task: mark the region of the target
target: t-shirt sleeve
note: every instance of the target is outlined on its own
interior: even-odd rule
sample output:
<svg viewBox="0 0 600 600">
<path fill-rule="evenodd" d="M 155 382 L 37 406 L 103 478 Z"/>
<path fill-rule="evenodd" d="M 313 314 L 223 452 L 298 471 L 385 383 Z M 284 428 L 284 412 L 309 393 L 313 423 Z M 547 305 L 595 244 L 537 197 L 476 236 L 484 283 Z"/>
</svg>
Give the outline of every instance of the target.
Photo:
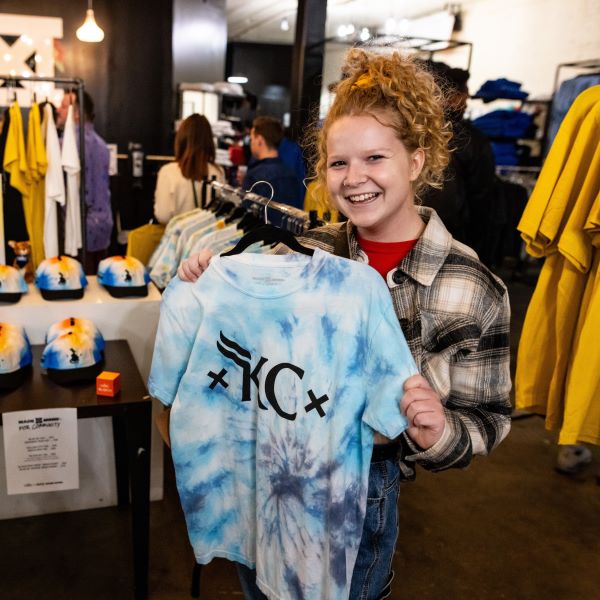
<svg viewBox="0 0 600 600">
<path fill-rule="evenodd" d="M 192 310 L 187 301 L 189 290 L 182 286 L 192 286 L 175 279 L 164 292 L 161 304 L 160 315 L 148 384 L 149 393 L 166 406 L 170 406 L 174 400 L 182 377 L 188 365 L 194 341 L 195 325 L 191 321 L 201 316 L 201 309 L 197 306 Z"/>
<path fill-rule="evenodd" d="M 390 298 L 386 288 L 386 297 L 381 296 L 370 313 L 381 317 L 372 334 L 365 372 L 368 379 L 370 392 L 363 415 L 363 421 L 373 429 L 389 438 L 395 438 L 408 427 L 407 418 L 400 412 L 400 403 L 403 393 L 403 385 L 407 378 L 418 373 L 417 368 L 401 329 Z"/>
</svg>

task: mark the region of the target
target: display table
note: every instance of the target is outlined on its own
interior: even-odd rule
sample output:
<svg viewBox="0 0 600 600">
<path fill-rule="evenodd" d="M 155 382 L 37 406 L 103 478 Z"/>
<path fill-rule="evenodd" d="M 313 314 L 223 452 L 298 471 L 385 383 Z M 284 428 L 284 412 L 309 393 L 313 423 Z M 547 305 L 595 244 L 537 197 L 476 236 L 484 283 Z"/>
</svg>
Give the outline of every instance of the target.
<svg viewBox="0 0 600 600">
<path fill-rule="evenodd" d="M 135 599 L 140 600 L 147 598 L 148 585 L 150 456 L 152 404 L 127 342 L 123 340 L 106 342 L 104 370 L 121 372 L 121 391 L 115 398 L 96 397 L 95 382 L 74 384 L 67 387 L 58 385 L 40 372 L 39 363 L 43 345 L 32 346 L 34 366 L 31 375 L 21 387 L 11 391 L 0 391 L 0 424 L 2 420 L 2 413 L 53 408 L 77 408 L 77 418 L 112 417 L 118 505 L 128 504 L 131 492 L 131 509 Z M 0 497 L 6 498 L 5 487 Z M 22 499 L 30 494 L 14 496 Z M 38 497 L 49 494 L 32 494 Z"/>
<path fill-rule="evenodd" d="M 88 276 L 88 283 L 83 298 L 76 300 L 45 301 L 36 287 L 30 284 L 28 294 L 23 295 L 20 301 L 14 304 L 0 303 L 0 320 L 23 326 L 32 344 L 44 344 L 46 332 L 50 325 L 68 317 L 86 318 L 93 321 L 106 340 L 125 339 L 128 343 L 132 354 L 143 381 L 146 382 L 149 373 L 159 315 L 161 295 L 153 284 L 148 285 L 148 297 L 113 298 L 98 282 L 96 276 Z M 118 490 L 114 483 L 114 463 L 111 420 L 106 418 L 87 419 L 79 424 L 81 465 L 80 477 L 85 484 L 80 491 L 35 494 L 18 499 L 12 496 L 2 498 L 0 505 L 0 519 L 102 507 L 117 504 Z M 151 465 L 150 500 L 160 500 L 163 495 L 163 443 L 157 432 L 153 432 L 151 448 Z M 5 480 L 3 448 L 0 443 L 0 481 Z M 153 411 L 158 412 L 160 408 L 158 401 L 153 401 Z M 34 368 L 39 368 L 39 362 L 34 362 Z M 0 412 L 4 409 L 0 401 Z"/>
</svg>

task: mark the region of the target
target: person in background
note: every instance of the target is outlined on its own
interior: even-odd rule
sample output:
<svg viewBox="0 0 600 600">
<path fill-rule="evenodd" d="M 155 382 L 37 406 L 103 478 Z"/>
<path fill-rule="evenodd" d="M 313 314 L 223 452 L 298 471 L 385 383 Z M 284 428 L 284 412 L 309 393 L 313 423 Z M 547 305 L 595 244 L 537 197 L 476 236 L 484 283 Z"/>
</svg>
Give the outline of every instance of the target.
<svg viewBox="0 0 600 600">
<path fill-rule="evenodd" d="M 271 190 L 268 185 L 256 182 L 265 181 L 270 183 L 273 188 L 273 200 L 301 209 L 303 208 L 304 195 L 302 182 L 291 168 L 284 163 L 279 156 L 278 148 L 284 136 L 284 132 L 281 122 L 274 117 L 262 116 L 254 119 L 250 133 L 250 147 L 253 159 L 249 164 L 242 184 L 243 190 L 250 190 L 262 196 L 271 198 Z"/>
<path fill-rule="evenodd" d="M 317 184 L 327 187 L 329 196 L 349 221 L 306 231 L 299 239 L 300 243 L 372 265 L 387 282 L 395 311 L 420 373 L 405 381 L 403 397 L 397 400 L 410 425 L 395 441 L 376 435 L 370 468 L 367 510 L 351 584 L 350 600 L 379 600 L 391 594 L 392 562 L 398 535 L 398 502 L 400 482 L 415 478 L 416 465 L 433 472 L 468 466 L 475 455 L 487 455 L 507 436 L 511 425 L 509 327 L 510 311 L 507 287 L 482 264 L 470 248 L 455 241 L 433 209 L 417 206 L 416 200 L 424 188 L 440 186 L 448 160 L 449 130 L 441 108 L 441 94 L 431 75 L 412 60 L 397 54 L 379 55 L 352 48 L 347 55 L 342 72 L 346 77 L 337 85 L 335 99 L 317 136 Z M 204 250 L 183 261 L 177 272 L 181 279 L 194 282 L 209 265 L 210 251 Z M 242 565 L 238 567 L 246 598 L 265 598 L 255 584 L 255 572 Z"/>
<path fill-rule="evenodd" d="M 421 196 L 422 204 L 434 208 L 446 227 L 454 238 L 472 247 L 481 256 L 486 242 L 484 238 L 490 212 L 493 208 L 496 181 L 494 156 L 489 140 L 479 129 L 463 118 L 467 105 L 469 72 L 459 68 L 452 68 L 442 62 L 424 61 L 425 68 L 429 70 L 444 94 L 443 99 L 444 115 L 451 125 L 452 131 L 450 162 L 444 175 L 443 187 L 439 188 L 428 187 Z"/>
<path fill-rule="evenodd" d="M 278 147 L 279 158 L 289 167 L 293 170 L 300 182 L 303 182 L 306 176 L 306 167 L 302 151 L 302 149 L 299 144 L 286 135 L 284 135 Z"/>
<path fill-rule="evenodd" d="M 209 122 L 205 116 L 198 114 L 192 114 L 181 123 L 177 131 L 175 139 L 175 161 L 164 165 L 158 172 L 154 198 L 154 215 L 159 222 L 165 224 L 172 218 L 177 215 L 200 206 L 202 187 L 202 180 L 205 176 L 209 180 L 216 178 L 219 182 L 224 182 L 224 173 L 222 168 L 215 163 L 216 153 L 212 130 Z"/>
<path fill-rule="evenodd" d="M 99 261 L 107 256 L 113 227 L 113 217 L 111 203 L 109 172 L 109 152 L 105 141 L 94 129 L 93 122 L 95 114 L 94 109 L 94 103 L 90 95 L 84 91 L 83 96 L 84 133 L 85 153 L 86 223 L 86 263 L 84 267 L 87 274 L 96 274 Z M 77 94 L 72 92 L 66 92 L 57 111 L 56 125 L 58 129 L 63 129 L 66 121 L 69 106 L 72 104 L 74 108 L 74 120 L 77 125 L 80 121 L 80 113 Z"/>
</svg>

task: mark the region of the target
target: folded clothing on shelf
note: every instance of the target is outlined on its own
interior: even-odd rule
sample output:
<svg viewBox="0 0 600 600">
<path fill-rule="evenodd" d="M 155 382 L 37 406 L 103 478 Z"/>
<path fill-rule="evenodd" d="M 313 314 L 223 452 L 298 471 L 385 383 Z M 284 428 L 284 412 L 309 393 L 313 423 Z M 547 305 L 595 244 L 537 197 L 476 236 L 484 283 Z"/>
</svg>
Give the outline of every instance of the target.
<svg viewBox="0 0 600 600">
<path fill-rule="evenodd" d="M 480 98 L 485 101 L 489 101 L 500 98 L 513 99 L 526 99 L 530 94 L 521 89 L 521 83 L 515 82 L 504 78 L 500 78 L 495 80 L 488 80 L 482 85 L 474 96 L 476 98 Z"/>
</svg>

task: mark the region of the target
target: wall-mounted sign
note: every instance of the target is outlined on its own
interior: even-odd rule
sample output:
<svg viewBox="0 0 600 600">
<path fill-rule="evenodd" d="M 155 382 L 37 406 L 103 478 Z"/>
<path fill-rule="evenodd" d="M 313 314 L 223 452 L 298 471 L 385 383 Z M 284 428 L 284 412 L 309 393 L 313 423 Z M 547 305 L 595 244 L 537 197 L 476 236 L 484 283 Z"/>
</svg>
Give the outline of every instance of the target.
<svg viewBox="0 0 600 600">
<path fill-rule="evenodd" d="M 63 38 L 63 18 L 10 14 L 0 14 L 0 75 L 29 78 L 30 77 L 55 77 L 55 41 Z M 19 105 L 29 106 L 32 98 L 32 91 L 36 93 L 39 102 L 47 98 L 57 104 L 61 103 L 62 91 L 55 90 L 53 82 L 21 82 L 22 86 L 15 89 L 0 87 L 0 105 L 7 106 L 12 99 L 13 93 L 16 92 Z"/>
</svg>

